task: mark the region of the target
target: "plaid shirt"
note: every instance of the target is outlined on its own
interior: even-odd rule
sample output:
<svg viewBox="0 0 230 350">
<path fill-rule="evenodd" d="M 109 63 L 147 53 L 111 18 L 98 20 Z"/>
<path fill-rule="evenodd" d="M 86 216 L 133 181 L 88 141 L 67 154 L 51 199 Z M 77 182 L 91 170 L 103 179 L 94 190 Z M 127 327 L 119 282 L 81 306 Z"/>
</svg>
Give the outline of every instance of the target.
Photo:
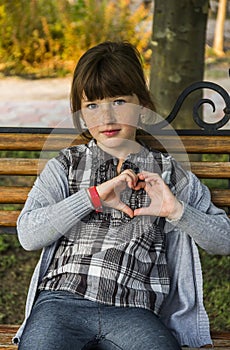
<svg viewBox="0 0 230 350">
<path fill-rule="evenodd" d="M 170 284 L 165 253 L 165 235 L 164 231 L 165 219 L 157 217 L 147 216 L 136 217 L 132 219 L 122 212 L 109 208 L 105 208 L 101 214 L 93 211 L 73 227 L 67 235 L 63 236 L 47 273 L 39 287 L 40 290 L 65 290 L 80 294 L 88 299 L 116 306 L 130 306 L 147 308 L 158 314 L 162 304 L 169 291 Z M 102 151 L 93 140 L 86 145 L 81 145 L 63 150 L 57 158 L 65 169 L 68 179 L 70 195 L 81 189 L 96 185 L 117 176 L 117 170 L 118 159 Z M 143 170 L 159 173 L 172 189 L 176 184 L 175 168 L 170 156 L 143 147 L 138 154 L 130 154 L 124 162 L 121 171 L 128 168 L 132 169 L 137 173 Z M 133 209 L 149 205 L 149 198 L 144 190 L 134 191 L 129 189 L 122 192 L 121 199 Z"/>
</svg>

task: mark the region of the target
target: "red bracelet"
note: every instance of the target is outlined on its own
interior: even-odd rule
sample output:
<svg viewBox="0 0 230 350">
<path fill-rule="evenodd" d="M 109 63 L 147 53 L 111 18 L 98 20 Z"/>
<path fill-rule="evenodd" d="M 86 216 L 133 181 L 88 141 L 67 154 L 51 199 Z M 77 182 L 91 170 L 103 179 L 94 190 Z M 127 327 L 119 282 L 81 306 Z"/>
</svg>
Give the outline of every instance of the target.
<svg viewBox="0 0 230 350">
<path fill-rule="evenodd" d="M 93 205 L 96 211 L 97 212 L 101 212 L 103 211 L 101 200 L 97 191 L 96 186 L 93 186 L 88 189 L 91 199 Z"/>
</svg>

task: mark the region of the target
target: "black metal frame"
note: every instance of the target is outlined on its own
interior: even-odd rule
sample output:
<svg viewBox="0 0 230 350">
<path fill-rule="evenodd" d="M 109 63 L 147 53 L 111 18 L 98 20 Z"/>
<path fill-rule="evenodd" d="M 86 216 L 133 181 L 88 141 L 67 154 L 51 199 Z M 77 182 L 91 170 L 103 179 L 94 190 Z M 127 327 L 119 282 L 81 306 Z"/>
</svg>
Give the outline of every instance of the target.
<svg viewBox="0 0 230 350">
<path fill-rule="evenodd" d="M 216 109 L 214 102 L 209 99 L 201 99 L 194 105 L 193 110 L 193 119 L 196 124 L 202 129 L 205 134 L 215 134 L 215 132 L 227 124 L 230 119 L 230 97 L 227 91 L 222 87 L 218 84 L 206 81 L 202 81 L 200 82 L 196 82 L 192 84 L 185 89 L 183 91 L 179 96 L 172 110 L 166 119 L 154 126 L 157 129 L 161 129 L 171 123 L 176 117 L 184 101 L 188 95 L 197 90 L 207 88 L 205 89 L 210 89 L 215 91 L 220 94 L 224 101 L 226 105 L 223 110 L 224 114 L 223 118 L 219 121 L 215 123 L 208 123 L 203 121 L 199 114 L 199 108 L 205 103 L 211 104 L 214 113 Z"/>
</svg>

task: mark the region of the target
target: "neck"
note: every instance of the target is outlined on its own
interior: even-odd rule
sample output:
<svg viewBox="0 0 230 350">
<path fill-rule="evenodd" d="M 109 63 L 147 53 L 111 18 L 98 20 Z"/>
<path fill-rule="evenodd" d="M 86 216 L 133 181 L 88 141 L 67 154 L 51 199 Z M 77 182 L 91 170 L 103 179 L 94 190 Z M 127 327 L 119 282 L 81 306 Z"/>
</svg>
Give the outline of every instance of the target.
<svg viewBox="0 0 230 350">
<path fill-rule="evenodd" d="M 125 145 L 126 146 L 123 145 L 111 147 L 113 145 L 107 145 L 104 143 L 97 143 L 100 148 L 105 152 L 117 158 L 122 161 L 127 158 L 128 155 L 132 153 L 134 154 L 139 152 L 141 148 L 141 145 L 137 142 L 134 140 L 126 140 Z"/>
</svg>

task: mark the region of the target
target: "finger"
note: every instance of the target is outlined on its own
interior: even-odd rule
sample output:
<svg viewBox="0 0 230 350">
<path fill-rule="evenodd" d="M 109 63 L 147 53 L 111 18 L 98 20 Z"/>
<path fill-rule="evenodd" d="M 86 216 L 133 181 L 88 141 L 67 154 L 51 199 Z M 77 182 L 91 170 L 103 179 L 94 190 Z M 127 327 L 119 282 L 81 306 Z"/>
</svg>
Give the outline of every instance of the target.
<svg viewBox="0 0 230 350">
<path fill-rule="evenodd" d="M 152 189 L 152 185 L 150 183 L 146 182 L 144 182 L 145 186 L 144 184 L 144 187 L 143 187 L 147 194 L 149 194 L 149 193 Z"/>
<path fill-rule="evenodd" d="M 136 174 L 133 169 L 129 168 L 130 169 L 126 169 L 121 173 L 126 173 L 126 172 L 131 174 L 135 176 L 136 176 Z"/>
<path fill-rule="evenodd" d="M 138 178 L 142 178 L 144 179 L 148 178 L 152 176 L 155 177 L 155 176 L 159 177 L 160 175 L 158 173 L 143 171 L 142 172 L 137 174 Z"/>
<path fill-rule="evenodd" d="M 153 186 L 159 183 L 160 184 L 162 182 L 160 178 L 158 177 L 159 178 L 155 177 L 150 177 L 145 179 L 146 185 L 147 183 L 151 186 Z"/>
<path fill-rule="evenodd" d="M 123 212 L 129 216 L 129 217 L 133 218 L 134 215 L 132 214 L 134 214 L 132 209 L 125 204 L 126 203 L 120 202 L 116 209 L 117 209 Z"/>
<path fill-rule="evenodd" d="M 137 181 L 139 182 L 135 185 L 137 186 L 134 186 L 134 190 L 136 190 L 145 189 L 146 185 L 145 181 Z"/>
<path fill-rule="evenodd" d="M 135 216 L 139 216 L 144 215 L 142 216 L 146 215 L 150 215 L 148 208 L 144 207 L 143 208 L 139 208 L 134 210 L 133 215 Z"/>
<path fill-rule="evenodd" d="M 122 174 L 128 174 L 132 179 L 134 183 L 137 182 L 138 178 L 137 174 L 131 169 L 127 169 L 123 171 Z"/>
<path fill-rule="evenodd" d="M 118 179 L 118 182 L 117 183 L 124 186 L 124 189 L 127 185 L 129 188 L 133 188 L 134 187 L 133 180 L 130 176 L 131 175 L 125 174 L 121 174 Z"/>
<path fill-rule="evenodd" d="M 145 176 L 143 172 L 138 174 L 137 175 L 139 179 L 140 180 L 144 180 L 145 178 Z"/>
<path fill-rule="evenodd" d="M 147 183 L 148 183 L 152 186 L 157 185 L 163 185 L 164 181 L 161 177 L 160 175 L 156 174 L 152 174 L 150 175 L 147 177 L 146 177 L 144 181 Z"/>
<path fill-rule="evenodd" d="M 138 180 L 138 179 L 137 175 L 133 172 L 134 173 L 130 172 L 132 171 L 126 170 L 120 174 L 119 177 L 125 177 L 125 180 L 130 188 L 133 188 L 136 184 Z"/>
</svg>

